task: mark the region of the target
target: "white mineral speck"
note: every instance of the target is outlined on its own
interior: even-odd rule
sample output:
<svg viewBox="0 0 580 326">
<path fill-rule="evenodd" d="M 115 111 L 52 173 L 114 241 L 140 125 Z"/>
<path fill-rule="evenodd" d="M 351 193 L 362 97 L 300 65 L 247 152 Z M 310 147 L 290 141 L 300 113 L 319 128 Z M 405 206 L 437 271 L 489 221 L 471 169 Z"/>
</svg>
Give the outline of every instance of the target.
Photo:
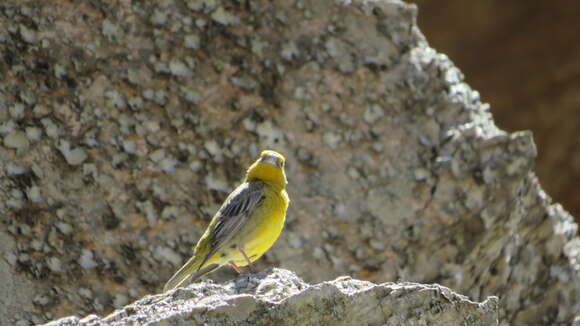
<svg viewBox="0 0 580 326">
<path fill-rule="evenodd" d="M 181 77 L 188 77 L 192 76 L 192 71 L 183 61 L 179 60 L 172 60 L 169 64 L 169 68 L 171 72 L 174 76 Z"/>
<path fill-rule="evenodd" d="M 49 268 L 52 272 L 58 273 L 62 272 L 62 263 L 60 259 L 56 257 L 51 257 L 47 259 L 47 264 Z"/>
<path fill-rule="evenodd" d="M 5 146 L 9 148 L 16 149 L 21 151 L 25 151 L 29 146 L 29 141 L 25 133 L 21 131 L 17 130 L 14 130 L 4 138 L 4 146 Z"/>
<path fill-rule="evenodd" d="M 82 249 L 82 253 L 79 259 L 79 263 L 83 269 L 91 269 L 97 266 L 97 262 L 94 260 L 94 256 L 93 252 L 89 249 L 84 248 L 86 249 Z"/>
</svg>

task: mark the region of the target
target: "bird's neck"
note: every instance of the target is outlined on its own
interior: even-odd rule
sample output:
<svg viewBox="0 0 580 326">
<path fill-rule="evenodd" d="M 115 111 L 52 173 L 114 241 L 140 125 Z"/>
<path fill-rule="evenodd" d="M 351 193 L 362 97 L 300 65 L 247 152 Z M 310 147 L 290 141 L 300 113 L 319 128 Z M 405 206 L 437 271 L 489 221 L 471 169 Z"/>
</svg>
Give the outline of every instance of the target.
<svg viewBox="0 0 580 326">
<path fill-rule="evenodd" d="M 247 171 L 245 181 L 248 182 L 254 180 L 260 180 L 268 183 L 277 188 L 281 190 L 285 188 L 287 182 L 285 174 L 283 170 L 272 165 L 257 162 L 252 165 Z"/>
</svg>

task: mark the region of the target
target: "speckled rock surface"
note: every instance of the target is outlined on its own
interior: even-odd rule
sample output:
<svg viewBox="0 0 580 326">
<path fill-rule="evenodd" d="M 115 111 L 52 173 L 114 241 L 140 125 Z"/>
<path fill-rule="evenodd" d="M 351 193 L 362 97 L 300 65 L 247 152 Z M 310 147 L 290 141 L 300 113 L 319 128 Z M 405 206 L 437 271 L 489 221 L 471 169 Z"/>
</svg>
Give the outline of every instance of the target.
<svg viewBox="0 0 580 326">
<path fill-rule="evenodd" d="M 414 283 L 390 283 L 376 284 L 344 277 L 314 285 L 308 284 L 289 271 L 281 269 L 268 270 L 219 285 L 209 282 L 202 282 L 164 294 L 148 296 L 101 319 L 93 314 L 84 318 L 68 317 L 52 322 L 44 326 L 98 326 L 147 325 L 306 325 L 444 325 L 452 326 L 479 325 L 497 325 L 498 297 L 491 297 L 480 303 L 471 301 L 467 297 L 459 295 L 447 288 L 437 285 L 425 285 Z"/>
<path fill-rule="evenodd" d="M 31 325 L 70 315 L 105 314 L 158 290 L 185 259 L 227 193 L 241 180 L 245 168 L 263 148 L 274 148 L 286 154 L 291 202 L 286 227 L 279 241 L 258 264 L 288 268 L 310 283 L 347 275 L 375 282 L 404 281 L 441 284 L 481 302 L 491 295 L 499 296 L 500 325 L 568 325 L 579 308 L 580 247 L 572 217 L 542 191 L 533 173 L 536 149 L 530 132 L 506 133 L 496 128 L 486 106 L 447 58 L 431 49 L 415 25 L 416 8 L 398 1 L 261 1 L 175 0 L 152 1 L 26 2 L 10 0 L 0 2 L 0 199 L 3 289 L 19 295 L 1 297 L 0 324 Z M 226 268 L 209 276 L 219 282 L 236 276 Z"/>
</svg>

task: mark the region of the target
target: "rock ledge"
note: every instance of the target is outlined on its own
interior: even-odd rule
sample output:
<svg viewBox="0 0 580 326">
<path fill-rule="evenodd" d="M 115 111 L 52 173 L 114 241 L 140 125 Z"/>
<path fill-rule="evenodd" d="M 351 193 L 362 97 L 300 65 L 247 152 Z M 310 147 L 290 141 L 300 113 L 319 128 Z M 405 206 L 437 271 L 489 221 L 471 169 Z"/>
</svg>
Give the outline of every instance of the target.
<svg viewBox="0 0 580 326">
<path fill-rule="evenodd" d="M 84 318 L 68 317 L 50 323 L 45 326 L 164 325 L 275 325 L 432 325 L 497 325 L 498 297 L 490 297 L 480 303 L 471 301 L 467 297 L 457 294 L 448 288 L 436 284 L 400 283 L 384 283 L 380 284 L 343 277 L 314 285 L 307 284 L 293 273 L 283 269 L 269 269 L 254 275 L 242 276 L 235 280 L 221 284 L 210 282 L 201 282 L 163 294 L 147 296 L 104 318 L 93 315 Z"/>
</svg>

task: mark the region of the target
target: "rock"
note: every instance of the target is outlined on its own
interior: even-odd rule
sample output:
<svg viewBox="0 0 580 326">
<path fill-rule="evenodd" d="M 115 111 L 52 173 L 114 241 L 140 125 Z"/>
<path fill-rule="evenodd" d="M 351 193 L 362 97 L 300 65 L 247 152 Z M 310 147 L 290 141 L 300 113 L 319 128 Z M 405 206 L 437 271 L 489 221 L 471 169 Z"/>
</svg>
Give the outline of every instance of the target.
<svg viewBox="0 0 580 326">
<path fill-rule="evenodd" d="M 217 10 L 215 10 L 211 17 L 213 20 L 223 25 L 234 25 L 239 23 L 240 22 L 239 18 L 234 15 L 230 12 L 226 11 L 223 7 L 220 6 Z"/>
<path fill-rule="evenodd" d="M 68 164 L 75 166 L 82 164 L 88 157 L 86 153 L 83 148 L 77 147 L 71 149 L 70 143 L 68 141 L 62 140 L 60 143 L 59 149 L 65 158 Z"/>
<path fill-rule="evenodd" d="M 97 263 L 94 259 L 94 255 L 92 251 L 88 249 L 83 249 L 80 257 L 78 261 L 82 268 L 87 270 L 95 267 L 99 265 Z"/>
<path fill-rule="evenodd" d="M 24 40 L 29 43 L 35 43 L 37 38 L 36 31 L 33 30 L 24 25 L 20 25 L 20 34 L 23 40 Z"/>
<path fill-rule="evenodd" d="M 75 314 L 108 314 L 126 301 L 154 292 L 175 272 L 175 263 L 184 261 L 225 198 L 243 178 L 245 170 L 263 148 L 274 148 L 285 154 L 291 201 L 285 228 L 275 246 L 256 262 L 257 267 L 277 266 L 293 271 L 311 285 L 346 275 L 380 284 L 395 281 L 439 284 L 483 303 L 490 295 L 503 298 L 497 309 L 504 325 L 571 325 L 580 304 L 579 243 L 573 218 L 544 192 L 533 174 L 537 150 L 530 132 L 505 133 L 495 126 L 488 105 L 465 83 L 463 75 L 446 56 L 431 49 L 416 25 L 416 7 L 400 1 L 256 1 L 196 0 L 151 2 L 93 1 L 90 6 L 75 6 L 72 1 L 30 2 L 7 0 L 0 11 L 0 53 L 7 53 L 0 80 L 0 137 L 13 147 L 0 146 L 0 215 L 6 230 L 0 269 L 3 282 L 0 293 L 11 293 L 0 305 L 0 325 L 35 324 Z M 49 305 L 33 305 L 35 296 L 59 289 Z M 207 276 L 217 282 L 233 278 L 232 269 L 224 268 Z M 241 278 L 236 285 L 252 286 L 252 280 Z M 82 287 L 92 290 L 90 299 L 83 296 Z M 73 17 L 87 18 L 76 24 Z"/>
<path fill-rule="evenodd" d="M 184 37 L 184 45 L 186 48 L 193 49 L 198 49 L 200 46 L 200 39 L 199 35 L 195 34 L 189 34 Z"/>
<path fill-rule="evenodd" d="M 68 317 L 49 323 L 44 326 L 68 326 L 99 325 L 103 326 L 184 324 L 205 325 L 217 324 L 232 325 L 320 325 L 324 324 L 341 325 L 462 325 L 498 325 L 497 319 L 499 299 L 491 296 L 482 302 L 475 302 L 444 287 L 436 284 L 428 285 L 413 283 L 389 283 L 377 284 L 345 277 L 313 285 L 308 284 L 291 272 L 283 269 L 269 269 L 253 275 L 246 276 L 221 284 L 202 282 L 155 296 L 147 296 L 103 318 L 92 316 L 83 319 Z"/>
<path fill-rule="evenodd" d="M 8 147 L 9 148 L 16 149 L 20 152 L 26 151 L 29 147 L 30 143 L 25 133 L 24 132 L 15 130 L 9 134 L 4 138 L 4 146 Z"/>
<path fill-rule="evenodd" d="M 172 74 L 178 77 L 190 77 L 192 73 L 192 70 L 183 61 L 179 60 L 174 60 L 169 63 L 169 68 Z"/>
<path fill-rule="evenodd" d="M 63 271 L 62 267 L 62 263 L 60 259 L 56 257 L 50 257 L 47 262 L 47 264 L 50 270 L 55 273 L 60 273 Z"/>
<path fill-rule="evenodd" d="M 3 298 L 0 307 L 0 323 L 3 325 L 15 324 L 19 322 L 17 317 L 22 313 L 15 314 L 15 312 L 29 311 L 33 311 L 33 299 L 38 296 L 39 291 L 35 290 L 34 283 L 30 280 L 17 276 L 14 270 L 19 264 L 15 263 L 16 257 L 9 258 L 9 253 L 17 252 L 15 246 L 16 244 L 12 237 L 3 231 L 0 231 L 0 245 L 2 249 L 2 254 L 0 254 L 0 279 L 4 280 L 0 284 L 0 293 L 11 294 Z"/>
<path fill-rule="evenodd" d="M 59 223 L 56 223 L 56 227 L 58 228 L 61 233 L 67 236 L 71 234 L 74 230 L 72 226 L 70 224 L 61 222 L 57 222 Z"/>
<path fill-rule="evenodd" d="M 40 128 L 36 127 L 28 127 L 27 129 L 26 127 L 26 132 L 27 138 L 31 141 L 37 141 L 41 139 L 42 131 Z"/>
</svg>

